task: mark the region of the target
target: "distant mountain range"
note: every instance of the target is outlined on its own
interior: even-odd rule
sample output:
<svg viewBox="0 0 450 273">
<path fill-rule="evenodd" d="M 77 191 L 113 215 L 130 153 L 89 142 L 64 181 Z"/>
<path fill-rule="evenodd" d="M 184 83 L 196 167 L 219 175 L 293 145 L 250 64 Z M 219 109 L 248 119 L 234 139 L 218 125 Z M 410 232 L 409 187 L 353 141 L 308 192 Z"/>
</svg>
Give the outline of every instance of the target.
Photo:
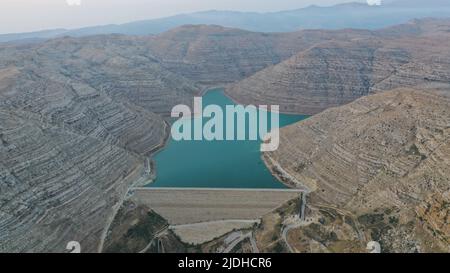
<svg viewBox="0 0 450 273">
<path fill-rule="evenodd" d="M 8 34 L 0 35 L 0 42 L 22 41 L 27 42 L 64 36 L 72 36 L 76 37 L 101 34 L 111 34 L 144 35 L 157 34 L 182 25 L 193 24 L 211 24 L 237 28 L 253 31 L 264 32 L 288 32 L 303 29 L 335 29 L 350 28 L 373 29 L 381 28 L 405 22 L 410 20 L 428 17 L 441 18 L 450 17 L 450 1 L 444 0 L 432 0 L 428 1 L 414 0 L 387 0 L 380 6 L 370 6 L 364 3 L 348 3 L 327 7 L 311 6 L 301 9 L 266 13 L 223 11 L 216 10 L 184 14 L 158 19 L 139 21 L 124 24 L 96 26 L 70 30 L 64 29 L 57 29 L 26 33 Z"/>
</svg>

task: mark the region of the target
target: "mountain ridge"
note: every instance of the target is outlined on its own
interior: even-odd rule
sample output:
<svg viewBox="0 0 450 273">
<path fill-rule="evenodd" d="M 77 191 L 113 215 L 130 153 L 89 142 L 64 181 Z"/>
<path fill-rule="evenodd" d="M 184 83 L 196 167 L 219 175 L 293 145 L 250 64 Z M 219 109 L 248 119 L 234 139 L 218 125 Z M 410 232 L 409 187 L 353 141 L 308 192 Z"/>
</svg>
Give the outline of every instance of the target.
<svg viewBox="0 0 450 273">
<path fill-rule="evenodd" d="M 427 5 L 435 8 L 423 9 L 422 2 L 396 1 L 378 6 L 370 6 L 364 3 L 353 2 L 324 7 L 314 6 L 298 9 L 284 11 L 260 13 L 256 12 L 222 11 L 213 10 L 182 14 L 151 20 L 143 20 L 122 24 L 111 24 L 68 30 L 45 30 L 38 32 L 32 32 L 20 34 L 0 34 L 0 42 L 8 42 L 26 39 L 45 39 L 68 35 L 78 37 L 99 34 L 108 34 L 117 33 L 131 35 L 144 35 L 157 34 L 178 26 L 189 24 L 213 24 L 261 32 L 290 32 L 302 29 L 339 29 L 346 28 L 377 29 L 405 22 L 415 18 L 434 17 L 450 17 L 450 3 L 446 1 L 433 0 L 437 3 L 427 1 Z"/>
<path fill-rule="evenodd" d="M 450 232 L 450 223 L 448 203 L 450 199 L 450 175 L 448 166 L 450 162 L 450 97 L 447 85 L 447 91 L 422 90 L 421 88 L 400 88 L 364 97 L 346 105 L 329 109 L 307 120 L 286 127 L 281 130 L 280 147 L 277 151 L 264 153 L 265 163 L 277 174 L 281 173 L 277 168 L 281 169 L 300 183 L 302 187 L 307 186 L 311 191 L 308 198 L 308 207 L 313 208 L 332 208 L 355 216 L 363 225 L 368 241 L 378 241 L 382 246 L 383 252 L 449 252 Z M 354 238 L 344 238 L 346 223 L 342 222 L 332 229 L 338 231 L 341 243 Z M 333 243 L 322 239 L 325 245 Z M 313 215 L 317 211 L 310 211 Z"/>
<path fill-rule="evenodd" d="M 306 30 L 290 33 L 258 33 L 215 26 L 187 26 L 157 35 L 141 37 L 112 34 L 84 37 L 62 37 L 35 44 L 0 44 L 0 182 L 0 252 L 63 252 L 68 241 L 77 240 L 83 245 L 83 252 L 96 252 L 108 226 L 130 185 L 149 181 L 153 172 L 148 156 L 164 145 L 168 133 L 167 120 L 173 106 L 179 104 L 191 105 L 193 96 L 200 95 L 206 86 L 247 80 L 267 69 L 278 69 L 280 62 L 295 68 L 298 60 L 310 69 L 311 76 L 303 79 L 288 73 L 286 84 L 299 83 L 321 86 L 319 80 L 328 79 L 326 91 L 334 99 L 331 91 L 339 83 L 345 92 L 352 79 L 365 91 L 367 81 L 373 74 L 379 84 L 371 92 L 379 92 L 377 105 L 383 105 L 380 115 L 387 115 L 397 108 L 390 106 L 391 96 L 382 92 L 396 86 L 417 84 L 434 85 L 448 83 L 450 56 L 447 51 L 450 24 L 444 20 L 420 20 L 409 24 L 379 31 L 363 30 Z M 416 146 L 407 145 L 406 160 L 383 165 L 400 174 L 421 159 L 421 154 L 436 143 L 429 130 L 434 127 L 440 135 L 447 113 L 440 118 L 437 111 L 448 109 L 442 100 L 429 99 L 433 96 L 425 94 L 405 97 L 405 101 L 420 98 L 434 106 L 431 118 L 422 121 L 431 128 L 419 126 L 425 134 L 414 134 L 407 130 L 401 130 L 403 125 L 416 126 L 408 119 L 404 123 L 389 119 L 394 124 L 399 124 L 401 136 L 418 136 L 427 143 L 418 142 Z M 416 210 L 432 225 L 445 228 L 440 217 L 442 199 L 447 197 L 431 196 Z M 272 93 L 263 97 L 264 105 L 280 98 L 289 102 L 298 99 L 297 94 Z M 330 109 L 319 118 L 333 111 L 353 114 L 358 107 L 342 110 Z M 346 198 L 353 186 L 344 182 L 340 187 Z M 416 102 L 419 110 L 417 116 L 428 117 L 425 106 Z M 412 112 L 405 104 L 398 104 L 398 111 Z M 373 163 L 373 157 L 365 156 L 360 162 Z M 335 146 L 338 156 L 349 154 Z M 254 99 L 243 92 L 242 101 Z M 302 162 L 287 157 L 288 162 L 295 164 Z M 282 131 L 282 138 L 290 139 L 289 135 Z M 350 99 L 357 98 L 354 93 L 348 92 Z M 394 146 L 393 152 L 399 152 L 399 147 Z M 293 171 L 302 169 L 300 163 Z M 334 128 L 338 133 L 347 131 Z"/>
<path fill-rule="evenodd" d="M 402 25 L 372 32 L 368 35 L 354 36 L 349 35 L 348 40 L 341 40 L 337 39 L 316 44 L 312 47 L 298 53 L 281 63 L 268 67 L 241 81 L 227 87 L 226 92 L 231 97 L 244 104 L 262 104 L 267 103 L 279 105 L 281 111 L 289 113 L 316 114 L 328 108 L 343 105 L 368 94 L 404 86 L 429 85 L 448 82 L 449 76 L 447 72 L 450 68 L 450 64 L 447 59 L 450 55 L 450 50 L 448 46 L 450 22 L 446 20 L 425 19 L 418 20 Z"/>
</svg>

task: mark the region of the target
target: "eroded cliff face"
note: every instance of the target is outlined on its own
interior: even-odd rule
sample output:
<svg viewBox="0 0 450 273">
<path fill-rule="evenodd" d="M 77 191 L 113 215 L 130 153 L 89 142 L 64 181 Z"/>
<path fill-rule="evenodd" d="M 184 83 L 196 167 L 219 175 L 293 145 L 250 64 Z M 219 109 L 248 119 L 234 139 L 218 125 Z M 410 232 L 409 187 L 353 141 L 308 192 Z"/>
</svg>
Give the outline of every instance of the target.
<svg viewBox="0 0 450 273">
<path fill-rule="evenodd" d="M 279 151 L 264 154 L 264 158 L 271 168 L 280 168 L 293 177 L 296 182 L 307 186 L 312 192 L 310 196 L 310 206 L 338 208 L 366 222 L 365 227 L 381 225 L 376 232 L 367 235 L 380 242 L 387 251 L 448 251 L 450 236 L 449 230 L 450 154 L 450 98 L 447 92 L 424 91 L 411 89 L 398 89 L 365 97 L 347 105 L 325 111 L 309 119 L 282 129 Z M 381 222 L 391 219 L 396 228 L 382 228 Z"/>
<path fill-rule="evenodd" d="M 424 20 L 397 27 L 378 31 L 370 35 L 355 37 L 349 36 L 347 40 L 335 40 L 316 44 L 308 49 L 302 51 L 285 61 L 277 65 L 269 67 L 229 87 L 226 92 L 237 101 L 248 104 L 279 104 L 281 110 L 285 112 L 308 114 L 316 114 L 330 107 L 336 107 L 350 102 L 358 98 L 372 93 L 400 87 L 421 85 L 426 86 L 450 81 L 450 36 L 448 30 L 450 26 L 449 21 L 431 20 Z"/>
<path fill-rule="evenodd" d="M 97 251 L 104 229 L 129 186 L 143 175 L 145 157 L 162 145 L 167 134 L 163 116 L 168 115 L 173 105 L 181 103 L 190 104 L 193 95 L 199 92 L 195 84 L 162 68 L 159 64 L 141 53 L 139 43 L 120 37 L 111 36 L 78 39 L 64 38 L 37 45 L 16 47 L 4 47 L 0 49 L 0 216 L 0 252 L 60 252 L 65 250 L 67 242 L 74 240 L 81 243 L 83 252 Z"/>
</svg>

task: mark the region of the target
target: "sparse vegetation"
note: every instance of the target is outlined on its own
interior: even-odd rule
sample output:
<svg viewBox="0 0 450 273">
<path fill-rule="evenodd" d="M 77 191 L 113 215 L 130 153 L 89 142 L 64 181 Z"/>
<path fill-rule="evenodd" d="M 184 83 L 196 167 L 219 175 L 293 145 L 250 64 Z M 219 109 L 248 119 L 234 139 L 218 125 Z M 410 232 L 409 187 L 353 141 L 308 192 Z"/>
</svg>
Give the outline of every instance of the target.
<svg viewBox="0 0 450 273">
<path fill-rule="evenodd" d="M 155 237 L 156 233 L 160 231 L 167 226 L 167 221 L 154 212 L 145 207 L 140 206 L 134 207 L 135 204 L 125 203 L 117 215 L 111 231 L 105 246 L 104 252 L 111 253 L 136 253 L 144 249 Z"/>
</svg>

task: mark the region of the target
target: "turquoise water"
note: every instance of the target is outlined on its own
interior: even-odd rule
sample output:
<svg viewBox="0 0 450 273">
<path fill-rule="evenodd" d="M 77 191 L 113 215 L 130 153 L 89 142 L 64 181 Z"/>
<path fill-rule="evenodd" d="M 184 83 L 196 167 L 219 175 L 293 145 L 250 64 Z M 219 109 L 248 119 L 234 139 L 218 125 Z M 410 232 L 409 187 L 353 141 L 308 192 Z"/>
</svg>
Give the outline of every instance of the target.
<svg viewBox="0 0 450 273">
<path fill-rule="evenodd" d="M 176 141 L 171 138 L 164 149 L 155 155 L 156 170 L 157 178 L 149 187 L 183 187 L 216 188 L 286 188 L 270 172 L 262 161 L 260 149 L 261 140 L 231 141 L 184 141 Z M 228 105 L 235 105 L 233 101 L 224 95 L 221 89 L 208 91 L 203 97 L 203 107 L 213 104 L 219 105 L 223 110 Z M 279 114 L 280 127 L 288 125 L 307 118 L 308 116 Z M 204 122 L 208 121 L 204 117 Z M 245 126 L 249 126 L 247 121 Z"/>
</svg>

